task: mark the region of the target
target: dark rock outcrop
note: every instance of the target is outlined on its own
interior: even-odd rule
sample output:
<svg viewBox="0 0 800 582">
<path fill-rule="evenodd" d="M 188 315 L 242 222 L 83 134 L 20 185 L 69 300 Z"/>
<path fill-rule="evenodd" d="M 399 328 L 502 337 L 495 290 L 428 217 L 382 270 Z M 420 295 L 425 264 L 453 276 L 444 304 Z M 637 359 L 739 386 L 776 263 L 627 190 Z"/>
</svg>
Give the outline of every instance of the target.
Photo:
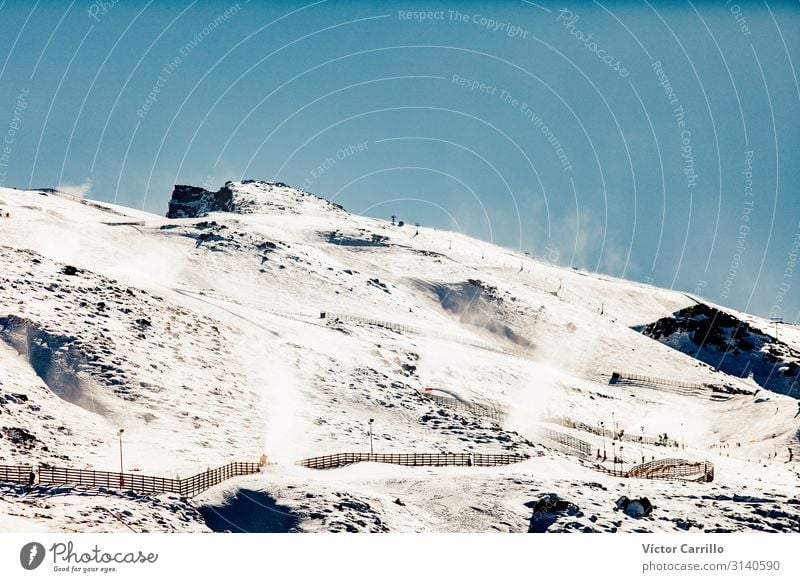
<svg viewBox="0 0 800 582">
<path fill-rule="evenodd" d="M 751 376 L 756 383 L 766 389 L 798 398 L 797 386 L 800 379 L 800 353 L 789 345 L 770 336 L 761 330 L 727 312 L 705 304 L 698 304 L 683 309 L 649 324 L 633 327 L 634 330 L 687 354 L 729 375 L 744 378 Z"/>
<path fill-rule="evenodd" d="M 285 214 L 298 214 L 308 210 L 321 211 L 345 211 L 342 206 L 310 193 L 294 189 L 281 182 L 270 182 L 251 180 L 246 180 L 239 182 L 228 181 L 216 192 L 189 185 L 175 185 L 167 213 L 167 218 L 193 218 L 206 216 L 209 212 L 227 212 L 241 214 L 280 213 Z"/>
<path fill-rule="evenodd" d="M 227 185 L 222 187 L 216 192 L 209 191 L 204 188 L 186 185 L 175 185 L 167 214 L 167 218 L 188 218 L 199 217 L 215 211 L 232 212 L 234 208 L 233 201 L 233 193 Z"/>
</svg>

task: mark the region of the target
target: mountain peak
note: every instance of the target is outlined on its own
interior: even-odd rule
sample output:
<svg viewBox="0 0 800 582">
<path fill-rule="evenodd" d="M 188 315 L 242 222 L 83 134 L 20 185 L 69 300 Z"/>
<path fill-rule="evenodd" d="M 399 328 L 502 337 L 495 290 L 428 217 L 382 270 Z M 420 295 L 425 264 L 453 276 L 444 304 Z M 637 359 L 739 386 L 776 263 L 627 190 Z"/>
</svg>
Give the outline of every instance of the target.
<svg viewBox="0 0 800 582">
<path fill-rule="evenodd" d="M 343 207 L 313 194 L 295 189 L 282 182 L 270 182 L 253 180 L 229 181 L 216 192 L 200 187 L 188 185 L 175 185 L 167 214 L 167 218 L 191 218 L 204 216 L 211 212 L 226 212 L 242 214 L 273 214 L 280 213 L 297 214 L 309 211 L 344 211 Z"/>
</svg>

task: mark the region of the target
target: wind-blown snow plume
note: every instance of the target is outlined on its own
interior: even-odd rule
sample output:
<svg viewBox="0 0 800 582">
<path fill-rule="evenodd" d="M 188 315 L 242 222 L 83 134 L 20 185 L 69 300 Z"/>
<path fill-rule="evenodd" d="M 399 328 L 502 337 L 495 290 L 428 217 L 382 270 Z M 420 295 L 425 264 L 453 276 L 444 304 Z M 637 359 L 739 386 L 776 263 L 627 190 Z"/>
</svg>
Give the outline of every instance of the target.
<svg viewBox="0 0 800 582">
<path fill-rule="evenodd" d="M 506 428 L 525 434 L 536 434 L 538 424 L 541 419 L 557 409 L 559 405 L 559 396 L 563 395 L 563 387 L 569 384 L 569 376 L 553 367 L 532 362 L 527 365 L 529 369 L 529 374 L 518 382 L 511 395 L 511 401 L 513 405 L 508 411 L 505 424 Z"/>
<path fill-rule="evenodd" d="M 60 184 L 57 189 L 62 192 L 76 196 L 83 197 L 87 197 L 92 191 L 92 179 L 88 179 L 80 184 Z"/>
<path fill-rule="evenodd" d="M 261 413 L 263 417 L 263 451 L 271 462 L 292 463 L 302 456 L 302 428 L 297 424 L 301 418 L 302 404 L 300 400 L 302 385 L 292 364 L 293 358 L 289 349 L 278 344 L 279 340 L 252 339 L 242 353 L 242 360 L 247 373 L 251 389 L 261 397 Z"/>
</svg>

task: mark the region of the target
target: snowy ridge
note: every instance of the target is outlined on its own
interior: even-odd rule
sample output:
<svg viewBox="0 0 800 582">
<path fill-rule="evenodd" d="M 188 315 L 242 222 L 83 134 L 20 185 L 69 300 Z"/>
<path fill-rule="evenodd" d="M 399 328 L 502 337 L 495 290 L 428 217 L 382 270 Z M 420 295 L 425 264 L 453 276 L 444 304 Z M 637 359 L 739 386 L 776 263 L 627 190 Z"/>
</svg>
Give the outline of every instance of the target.
<svg viewBox="0 0 800 582">
<path fill-rule="evenodd" d="M 245 181 L 225 184 L 229 194 L 197 189 L 174 196 L 169 219 L 96 201 L 87 204 L 44 193 L 0 189 L 0 199 L 11 217 L 0 222 L 0 464 L 56 465 L 112 471 L 119 466 L 118 428 L 124 428 L 125 471 L 171 478 L 196 474 L 234 460 L 255 461 L 265 453 L 271 462 L 260 474 L 228 481 L 200 495 L 203 517 L 174 499 L 125 499 L 103 492 L 105 502 L 147 530 L 204 529 L 222 523 L 275 506 L 292 519 L 247 522 L 240 529 L 265 526 L 303 531 L 535 531 L 532 508 L 543 494 L 556 493 L 580 509 L 576 514 L 554 516 L 546 531 L 800 530 L 800 508 L 794 501 L 798 483 L 798 399 L 787 390 L 772 391 L 753 378 L 716 368 L 691 350 L 678 350 L 637 331 L 697 304 L 685 294 L 550 265 L 463 235 L 352 215 L 330 203 L 282 184 Z M 406 467 L 367 462 L 324 472 L 297 467 L 296 460 L 370 449 L 367 420 L 371 419 L 375 454 L 524 455 L 528 460 L 503 467 Z M 600 474 L 593 463 L 610 470 L 616 453 L 618 470 L 670 458 L 714 463 L 714 482 L 681 484 Z M 67 487 L 53 509 L 29 509 L 13 486 L 3 502 L 17 517 L 0 521 L 0 530 L 30 526 L 66 530 L 71 507 L 82 507 L 83 489 Z M 574 420 L 557 431 L 587 444 L 588 459 L 558 450 L 541 434 L 552 418 Z M 651 497 L 657 511 L 640 521 L 614 511 L 614 501 L 621 495 Z M 91 508 L 79 528 L 128 530 L 124 522 Z M 664 380 L 672 384 L 609 383 L 614 370 Z M 787 324 L 779 329 L 786 350 L 800 350 L 800 333 Z M 473 407 L 451 407 L 424 394 L 429 386 Z M 759 318 L 723 310 L 766 334 L 770 324 Z M 608 432 L 651 436 L 640 441 L 608 437 Z M 496 419 L 481 416 L 485 410 L 503 411 Z M 320 314 L 350 314 L 350 318 L 320 318 Z"/>
<path fill-rule="evenodd" d="M 280 182 L 265 182 L 253 180 L 247 180 L 239 182 L 228 182 L 215 193 L 198 187 L 183 185 L 176 185 L 171 198 L 167 215 L 170 218 L 193 218 L 205 216 L 211 212 L 230 212 L 244 214 L 273 213 L 277 212 L 298 214 L 303 212 L 318 211 L 345 211 L 342 207 L 312 194 L 296 190 Z"/>
</svg>

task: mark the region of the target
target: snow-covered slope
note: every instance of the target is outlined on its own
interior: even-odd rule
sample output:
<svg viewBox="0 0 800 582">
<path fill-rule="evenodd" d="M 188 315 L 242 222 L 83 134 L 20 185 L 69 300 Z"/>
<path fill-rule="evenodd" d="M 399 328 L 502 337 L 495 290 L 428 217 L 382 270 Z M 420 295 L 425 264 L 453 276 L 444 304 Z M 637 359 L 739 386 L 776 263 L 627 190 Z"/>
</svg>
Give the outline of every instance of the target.
<svg viewBox="0 0 800 582">
<path fill-rule="evenodd" d="M 274 463 L 257 476 L 230 481 L 196 498 L 212 527 L 250 514 L 289 515 L 291 519 L 257 519 L 240 528 L 315 531 L 528 531 L 538 497 L 554 491 L 580 509 L 557 517 L 547 531 L 616 531 L 708 529 L 800 530 L 800 507 L 791 501 L 798 487 L 798 399 L 788 384 L 776 392 L 686 349 L 677 350 L 640 332 L 696 306 L 698 299 L 676 292 L 549 265 L 464 235 L 351 215 L 339 206 L 279 183 L 230 182 L 217 192 L 177 185 L 167 218 L 93 201 L 81 202 L 46 193 L 0 189 L 0 207 L 12 215 L 0 223 L 0 464 L 43 463 L 114 471 L 119 465 L 117 431 L 124 427 L 125 469 L 167 477 L 192 474 L 233 460 L 254 461 L 265 452 Z M 545 425 L 607 451 L 606 466 L 612 468 L 613 446 L 627 468 L 644 460 L 674 457 L 715 462 L 715 482 L 690 484 L 614 478 L 589 468 L 596 459 L 579 459 L 541 437 Z M 369 450 L 369 418 L 376 452 L 523 453 L 531 460 L 502 468 L 414 468 L 369 464 L 318 472 L 293 465 L 299 458 Z M 179 499 L 124 499 L 139 527 L 151 530 L 200 528 L 197 515 Z M 552 424 L 556 416 L 648 437 L 667 433 L 681 448 L 606 439 L 588 431 Z M 23 519 L 33 527 L 70 528 L 63 503 L 0 521 L 0 529 L 16 530 Z M 427 386 L 506 414 L 500 423 L 439 405 L 420 393 Z M 635 520 L 612 509 L 621 494 L 649 496 L 657 508 L 651 517 Z M 109 520 L 96 502 L 85 528 L 125 528 L 124 520 Z M 609 383 L 612 372 L 655 378 L 653 383 Z M 786 354 L 800 350 L 800 334 L 784 325 Z M 729 312 L 765 333 L 770 322 Z M 62 497 L 80 505 L 78 490 Z M 732 387 L 722 394 L 705 385 Z M 120 510 L 115 495 L 105 501 Z"/>
</svg>

